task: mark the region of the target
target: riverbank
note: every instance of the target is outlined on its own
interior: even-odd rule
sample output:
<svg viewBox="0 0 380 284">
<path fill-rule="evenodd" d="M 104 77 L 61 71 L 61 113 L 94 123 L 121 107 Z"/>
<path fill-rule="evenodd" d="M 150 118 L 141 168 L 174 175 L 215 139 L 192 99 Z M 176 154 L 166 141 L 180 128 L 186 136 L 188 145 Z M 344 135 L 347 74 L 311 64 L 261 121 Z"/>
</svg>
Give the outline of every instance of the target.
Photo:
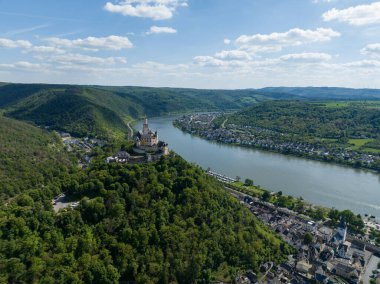
<svg viewBox="0 0 380 284">
<path fill-rule="evenodd" d="M 352 139 L 347 141 L 358 145 L 342 144 L 336 139 L 324 139 L 306 136 L 302 137 L 298 135 L 277 132 L 272 130 L 254 127 L 245 126 L 239 127 L 233 124 L 227 124 L 222 113 L 211 113 L 209 114 L 195 114 L 180 117 L 173 122 L 174 126 L 187 133 L 198 136 L 205 139 L 219 143 L 257 149 L 324 162 L 329 163 L 333 163 L 354 168 L 359 168 L 372 171 L 375 173 L 380 173 L 380 153 L 367 153 L 359 150 L 362 140 L 368 142 L 368 139 Z M 220 123 L 213 123 L 216 119 Z"/>
<path fill-rule="evenodd" d="M 215 175 L 215 172 L 208 170 L 206 172 L 211 176 L 215 177 L 227 188 L 234 191 L 239 192 L 266 204 L 271 204 L 277 208 L 282 208 L 286 212 L 299 217 L 306 221 L 311 221 L 323 223 L 327 226 L 335 227 L 339 224 L 341 220 L 345 220 L 348 224 L 348 228 L 352 236 L 366 242 L 375 245 L 380 246 L 380 225 L 376 221 L 375 216 L 363 216 L 354 214 L 351 210 L 346 210 L 340 211 L 333 208 L 329 208 L 312 204 L 300 198 L 296 198 L 292 196 L 285 195 L 281 192 L 273 192 L 259 186 L 253 185 L 253 180 L 247 179 L 243 182 L 223 175 Z"/>
<path fill-rule="evenodd" d="M 280 235 L 284 241 L 296 249 L 294 255 L 290 256 L 285 263 L 280 264 L 279 268 L 273 270 L 265 274 L 268 278 L 266 280 L 271 283 L 275 280 L 286 283 L 294 282 L 298 277 L 302 278 L 301 282 L 327 282 L 330 280 L 335 283 L 344 283 L 348 280 L 353 283 L 371 283 L 367 280 L 371 277 L 376 277 L 377 273 L 374 276 L 372 271 L 376 264 L 377 257 L 380 253 L 380 247 L 373 246 L 351 234 L 347 230 L 345 222 L 341 222 L 336 226 L 331 226 L 330 220 L 324 221 L 314 221 L 299 213 L 278 206 L 255 197 L 242 193 L 231 188 L 229 184 L 225 184 L 225 189 L 249 209 L 258 219 L 269 227 L 273 231 Z M 347 271 L 347 273 L 341 273 L 342 270 Z"/>
</svg>

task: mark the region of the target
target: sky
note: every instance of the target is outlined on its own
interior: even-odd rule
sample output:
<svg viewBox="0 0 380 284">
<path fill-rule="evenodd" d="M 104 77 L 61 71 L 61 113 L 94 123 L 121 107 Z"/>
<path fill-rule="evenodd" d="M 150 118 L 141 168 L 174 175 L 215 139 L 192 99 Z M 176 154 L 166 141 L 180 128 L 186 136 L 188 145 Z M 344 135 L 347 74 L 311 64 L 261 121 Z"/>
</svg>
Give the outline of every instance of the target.
<svg viewBox="0 0 380 284">
<path fill-rule="evenodd" d="M 380 88 L 380 2 L 359 0 L 66 0 L 0 0 L 0 81 L 24 83 L 55 83 L 136 86 L 179 87 L 225 89 L 260 88 L 270 86 L 326 86 L 364 88 Z"/>
</svg>

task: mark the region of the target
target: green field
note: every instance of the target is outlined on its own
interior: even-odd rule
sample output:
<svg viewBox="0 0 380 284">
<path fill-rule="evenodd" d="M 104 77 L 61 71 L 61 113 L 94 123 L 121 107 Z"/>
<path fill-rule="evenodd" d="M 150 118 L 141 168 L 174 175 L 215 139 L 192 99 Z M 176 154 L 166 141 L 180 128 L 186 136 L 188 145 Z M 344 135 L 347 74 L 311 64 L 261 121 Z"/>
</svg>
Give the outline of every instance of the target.
<svg viewBox="0 0 380 284">
<path fill-rule="evenodd" d="M 375 141 L 375 139 L 349 139 L 348 143 L 349 145 L 353 145 L 352 149 L 356 150 L 362 147 L 368 143 Z"/>
<path fill-rule="evenodd" d="M 371 153 L 380 153 L 380 149 L 370 148 L 364 148 L 360 150 L 364 151 L 362 152 Z"/>
<path fill-rule="evenodd" d="M 357 106 L 368 108 L 372 108 L 379 109 L 380 107 L 380 101 L 376 100 L 372 101 L 332 101 L 328 102 L 318 103 L 316 104 L 323 105 L 328 108 L 343 108 Z"/>
</svg>

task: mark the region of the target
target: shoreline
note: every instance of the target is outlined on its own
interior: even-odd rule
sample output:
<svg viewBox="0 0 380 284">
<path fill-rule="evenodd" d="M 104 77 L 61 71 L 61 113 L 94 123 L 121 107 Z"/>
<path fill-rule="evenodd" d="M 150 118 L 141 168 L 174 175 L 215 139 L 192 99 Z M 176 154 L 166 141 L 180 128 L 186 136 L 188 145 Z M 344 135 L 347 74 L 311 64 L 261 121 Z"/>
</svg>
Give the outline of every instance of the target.
<svg viewBox="0 0 380 284">
<path fill-rule="evenodd" d="M 380 171 L 370 168 L 361 166 L 359 167 L 355 167 L 347 163 L 341 163 L 334 160 L 328 161 L 325 160 L 320 158 L 314 157 L 309 156 L 299 155 L 295 153 L 285 153 L 271 149 L 256 146 L 240 144 L 238 143 L 226 143 L 216 140 L 212 139 L 208 139 L 201 135 L 194 133 L 188 132 L 184 130 L 178 125 L 177 126 L 174 120 L 172 123 L 174 127 L 178 129 L 184 133 L 200 138 L 207 141 L 215 143 L 220 145 L 229 146 L 241 147 L 243 148 L 259 150 L 267 152 L 279 154 L 281 155 L 294 157 L 301 158 L 307 160 L 317 161 L 322 163 L 338 165 L 339 166 L 345 167 L 356 170 L 360 170 L 370 172 L 375 174 L 380 175 Z"/>
</svg>

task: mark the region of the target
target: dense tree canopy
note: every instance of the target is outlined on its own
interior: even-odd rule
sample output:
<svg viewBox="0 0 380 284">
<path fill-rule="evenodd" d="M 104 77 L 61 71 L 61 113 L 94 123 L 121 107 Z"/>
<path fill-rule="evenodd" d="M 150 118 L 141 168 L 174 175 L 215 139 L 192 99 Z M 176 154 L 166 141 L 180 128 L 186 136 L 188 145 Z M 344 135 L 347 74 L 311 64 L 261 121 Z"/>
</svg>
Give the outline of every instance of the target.
<svg viewBox="0 0 380 284">
<path fill-rule="evenodd" d="M 69 172 L 69 170 L 73 164 L 73 159 L 65 152 L 59 137 L 25 123 L 6 118 L 0 116 L 0 200 L 17 194 L 28 188 L 40 187 L 48 183 L 52 183 Z"/>
<path fill-rule="evenodd" d="M 344 106 L 331 106 L 327 107 L 323 104 L 292 101 L 271 101 L 258 104 L 227 116 L 229 124 L 259 127 L 276 131 L 283 133 L 306 135 L 323 138 L 361 137 L 362 136 L 376 138 L 380 133 L 380 109 L 377 108 L 363 107 L 359 104 L 355 104 Z M 215 123 L 222 123 L 226 117 L 222 117 Z"/>
<path fill-rule="evenodd" d="M 171 283 L 193 283 L 197 280 L 206 283 L 214 279 L 230 279 L 238 269 L 257 269 L 262 262 L 268 260 L 279 261 L 291 250 L 233 198 L 214 180 L 204 174 L 202 170 L 174 155 L 151 164 L 135 165 L 106 164 L 102 157 L 95 159 L 93 166 L 86 170 L 69 171 L 70 165 L 54 166 L 49 164 L 34 164 L 41 168 L 50 167 L 45 174 L 55 178 L 45 178 L 43 170 L 38 183 L 27 182 L 23 185 L 12 184 L 12 179 L 3 179 L 2 190 L 13 185 L 12 199 L 3 194 L 0 210 L 0 283 L 7 283 Z M 52 196 L 63 190 L 73 199 L 82 200 L 78 208 L 54 213 L 51 204 Z M 35 142 L 30 135 L 24 137 L 24 143 L 34 142 L 33 147 L 39 147 L 37 142 L 42 140 L 42 148 L 52 137 L 35 128 L 37 135 Z M 32 163 L 26 168 L 26 172 L 33 172 Z M 26 125 L 15 123 L 15 129 Z M 41 149 L 41 155 L 48 154 Z"/>
</svg>

